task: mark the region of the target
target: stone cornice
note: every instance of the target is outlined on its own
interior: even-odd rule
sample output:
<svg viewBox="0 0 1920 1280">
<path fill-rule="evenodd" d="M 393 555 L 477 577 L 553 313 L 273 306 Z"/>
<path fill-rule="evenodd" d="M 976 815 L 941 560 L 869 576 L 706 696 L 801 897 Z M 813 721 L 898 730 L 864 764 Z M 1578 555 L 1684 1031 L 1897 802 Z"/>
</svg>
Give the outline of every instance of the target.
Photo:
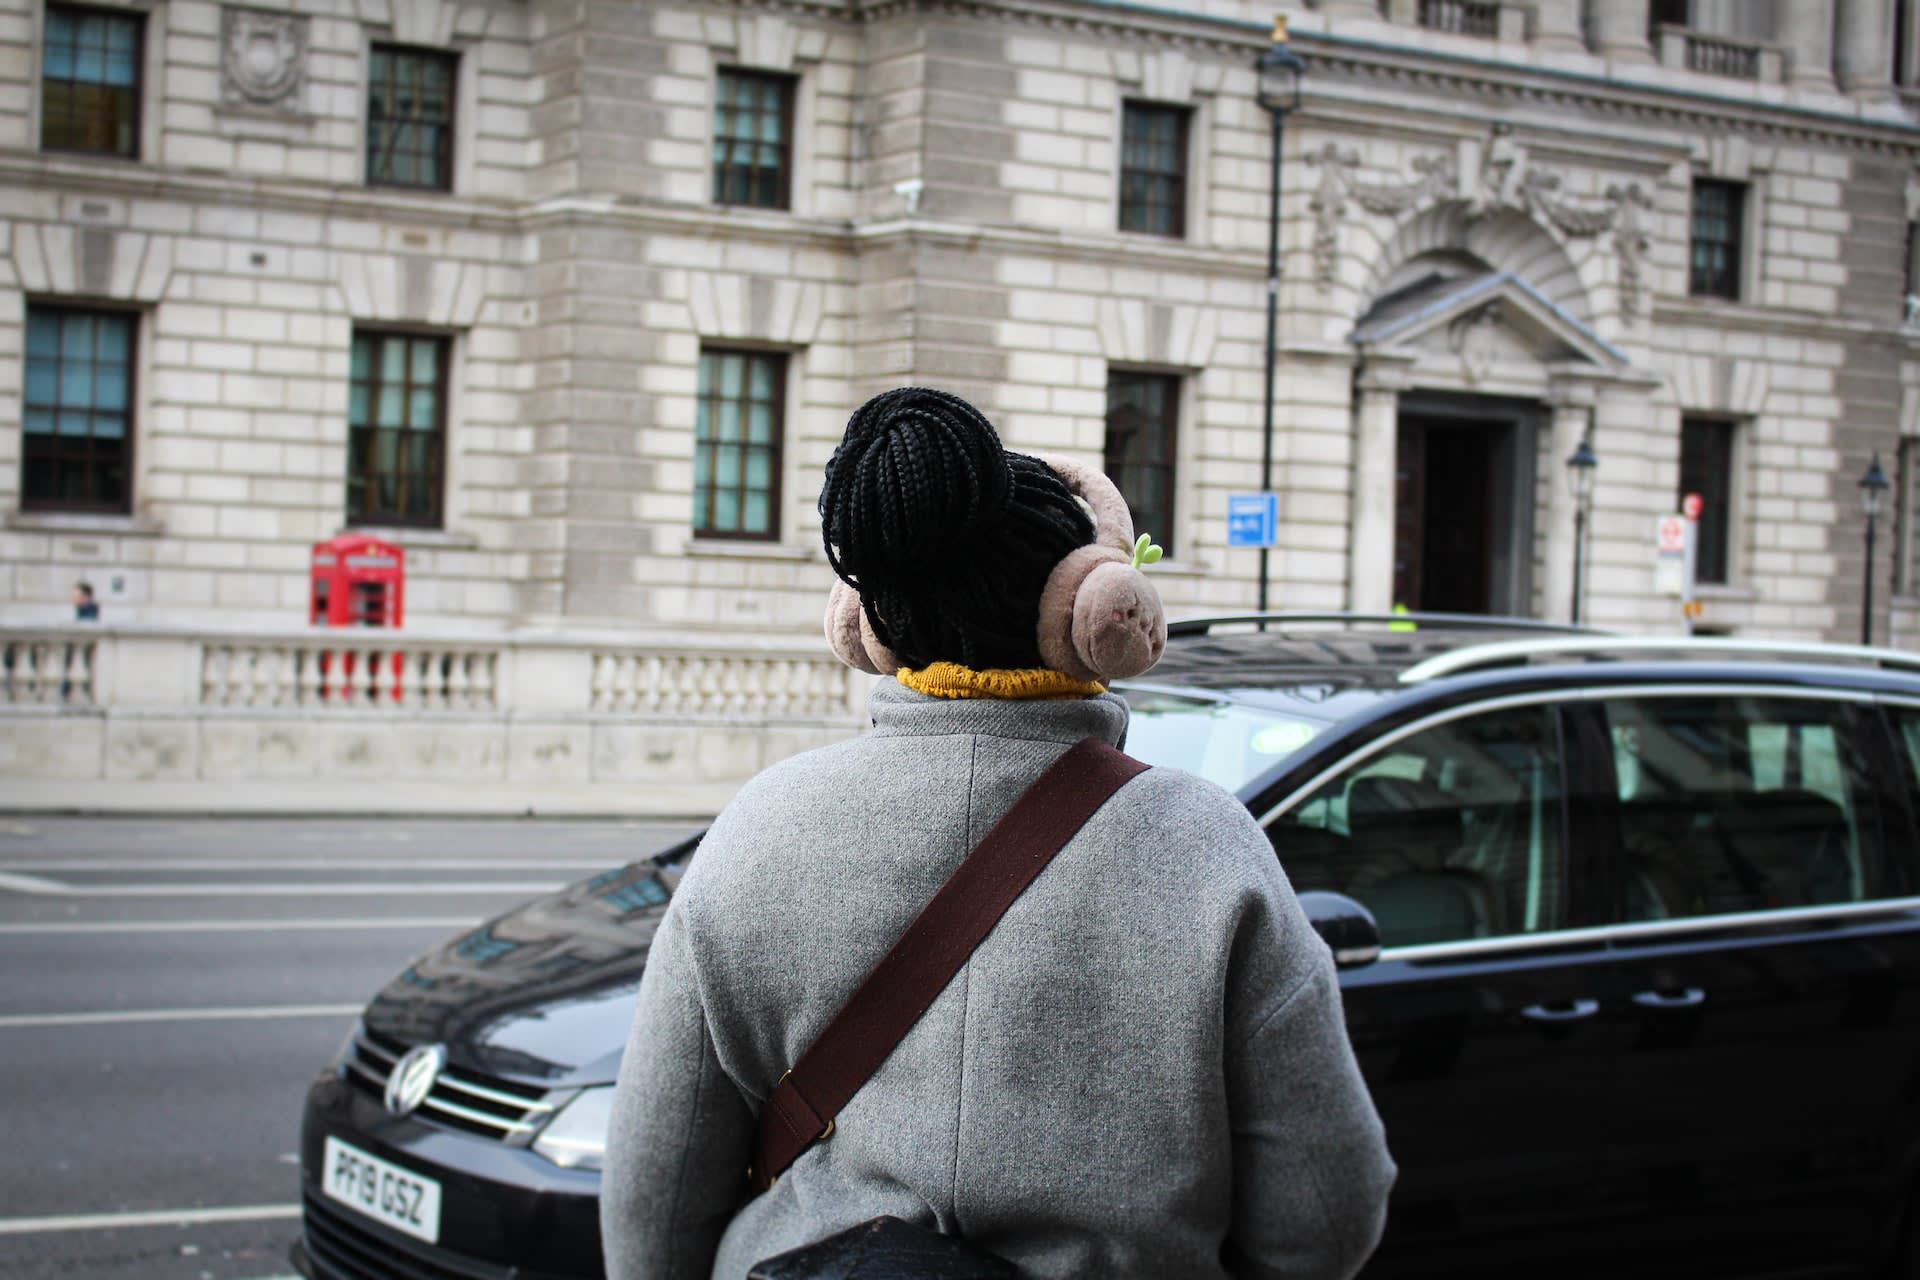
<svg viewBox="0 0 1920 1280">
<path fill-rule="evenodd" d="M 1318 106 L 1315 77 L 1329 73 L 1372 85 L 1394 81 L 1410 91 L 1480 104 L 1483 124 L 1486 109 L 1560 110 L 1594 120 L 1599 131 L 1626 121 L 1657 128 L 1741 132 L 1782 141 L 1848 145 L 1920 157 L 1920 128 L 1908 121 L 1881 120 L 1620 79 L 1577 70 L 1545 67 L 1413 46 L 1399 46 L 1296 27 L 1294 46 L 1309 62 L 1304 110 L 1310 117 Z M 875 23 L 913 15 L 991 18 L 1059 32 L 1150 41 L 1250 63 L 1269 42 L 1268 25 L 1111 0 L 848 0 L 847 6 L 816 5 L 819 15 Z M 735 0 L 738 7 L 760 8 L 767 0 Z"/>
<path fill-rule="evenodd" d="M 121 162 L 90 163 L 26 152 L 0 152 L 0 185 L 16 190 L 61 195 L 176 201 L 188 204 L 371 220 L 439 229 L 460 228 L 503 234 L 518 232 L 521 203 L 450 195 L 415 195 L 388 188 L 335 186 L 327 184 L 208 173 Z"/>
<path fill-rule="evenodd" d="M 1739 330 L 1847 342 L 1874 340 L 1892 345 L 1911 339 L 1892 319 L 1885 324 L 1741 303 L 1709 303 L 1687 298 L 1664 297 L 1655 302 L 1652 319 L 1655 325 L 1701 326 L 1722 330 Z"/>
</svg>

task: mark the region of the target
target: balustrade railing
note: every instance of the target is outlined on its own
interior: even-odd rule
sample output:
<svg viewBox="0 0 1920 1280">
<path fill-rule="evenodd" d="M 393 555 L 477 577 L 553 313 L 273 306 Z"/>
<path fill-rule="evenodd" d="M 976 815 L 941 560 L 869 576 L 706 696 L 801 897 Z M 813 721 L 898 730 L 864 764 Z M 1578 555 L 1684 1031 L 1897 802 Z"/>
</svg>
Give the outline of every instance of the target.
<svg viewBox="0 0 1920 1280">
<path fill-rule="evenodd" d="M 1425 28 L 1444 32 L 1496 39 L 1499 34 L 1501 4 L 1497 2 L 1483 2 L 1479 0 L 1419 0 L 1418 23 Z"/>
<path fill-rule="evenodd" d="M 368 643 L 343 645 L 330 638 L 300 643 L 277 641 L 207 642 L 202 651 L 200 705 L 215 707 L 299 707 L 351 710 L 443 709 L 490 710 L 498 708 L 498 653 L 475 647 Z"/>
<path fill-rule="evenodd" d="M 19 705 L 88 705 L 94 702 L 94 667 L 97 638 L 92 634 L 54 632 L 0 637 L 0 693 L 5 703 Z"/>
<path fill-rule="evenodd" d="M 830 658 L 599 651 L 594 655 L 591 705 L 595 711 L 675 714 L 798 717 L 829 716 L 847 710 L 850 694 L 848 670 Z"/>
</svg>

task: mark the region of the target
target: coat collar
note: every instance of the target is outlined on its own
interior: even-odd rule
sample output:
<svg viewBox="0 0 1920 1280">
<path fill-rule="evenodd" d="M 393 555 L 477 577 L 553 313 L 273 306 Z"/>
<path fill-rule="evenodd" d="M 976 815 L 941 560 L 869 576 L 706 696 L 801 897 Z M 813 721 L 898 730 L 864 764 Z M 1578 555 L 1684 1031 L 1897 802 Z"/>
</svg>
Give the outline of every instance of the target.
<svg viewBox="0 0 1920 1280">
<path fill-rule="evenodd" d="M 1080 699 L 1010 700 L 991 698 L 942 698 L 916 693 L 889 676 L 876 683 L 868 707 L 877 736 L 938 736 L 960 734 L 983 734 L 1000 737 L 1070 743 L 1092 736 L 1123 750 L 1128 722 L 1128 705 L 1117 694 L 1105 693 Z"/>
</svg>

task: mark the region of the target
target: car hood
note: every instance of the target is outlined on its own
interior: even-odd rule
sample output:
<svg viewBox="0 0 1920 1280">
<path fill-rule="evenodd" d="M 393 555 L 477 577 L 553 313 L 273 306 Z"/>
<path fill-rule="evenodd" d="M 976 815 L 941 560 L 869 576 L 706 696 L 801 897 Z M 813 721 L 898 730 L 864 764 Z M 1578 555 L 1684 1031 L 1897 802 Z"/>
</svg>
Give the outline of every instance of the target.
<svg viewBox="0 0 1920 1280">
<path fill-rule="evenodd" d="M 650 944 L 697 837 L 662 853 L 591 878 L 502 914 L 418 957 L 372 1000 L 362 1015 L 368 1031 L 408 1046 L 438 1042 L 446 1046 L 450 1067 L 547 1089 L 612 1083 L 625 1044 Z"/>
</svg>

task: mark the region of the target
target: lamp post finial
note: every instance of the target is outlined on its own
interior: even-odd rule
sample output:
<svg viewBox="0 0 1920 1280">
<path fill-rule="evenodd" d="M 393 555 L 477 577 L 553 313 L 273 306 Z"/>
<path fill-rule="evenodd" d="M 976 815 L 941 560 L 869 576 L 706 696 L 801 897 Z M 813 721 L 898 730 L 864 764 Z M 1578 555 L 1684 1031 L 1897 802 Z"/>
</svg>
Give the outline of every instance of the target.
<svg viewBox="0 0 1920 1280">
<path fill-rule="evenodd" d="M 1275 15 L 1272 36 L 1272 42 L 1277 45 L 1285 45 L 1289 39 L 1289 34 L 1287 29 L 1288 19 L 1285 14 Z"/>
</svg>

